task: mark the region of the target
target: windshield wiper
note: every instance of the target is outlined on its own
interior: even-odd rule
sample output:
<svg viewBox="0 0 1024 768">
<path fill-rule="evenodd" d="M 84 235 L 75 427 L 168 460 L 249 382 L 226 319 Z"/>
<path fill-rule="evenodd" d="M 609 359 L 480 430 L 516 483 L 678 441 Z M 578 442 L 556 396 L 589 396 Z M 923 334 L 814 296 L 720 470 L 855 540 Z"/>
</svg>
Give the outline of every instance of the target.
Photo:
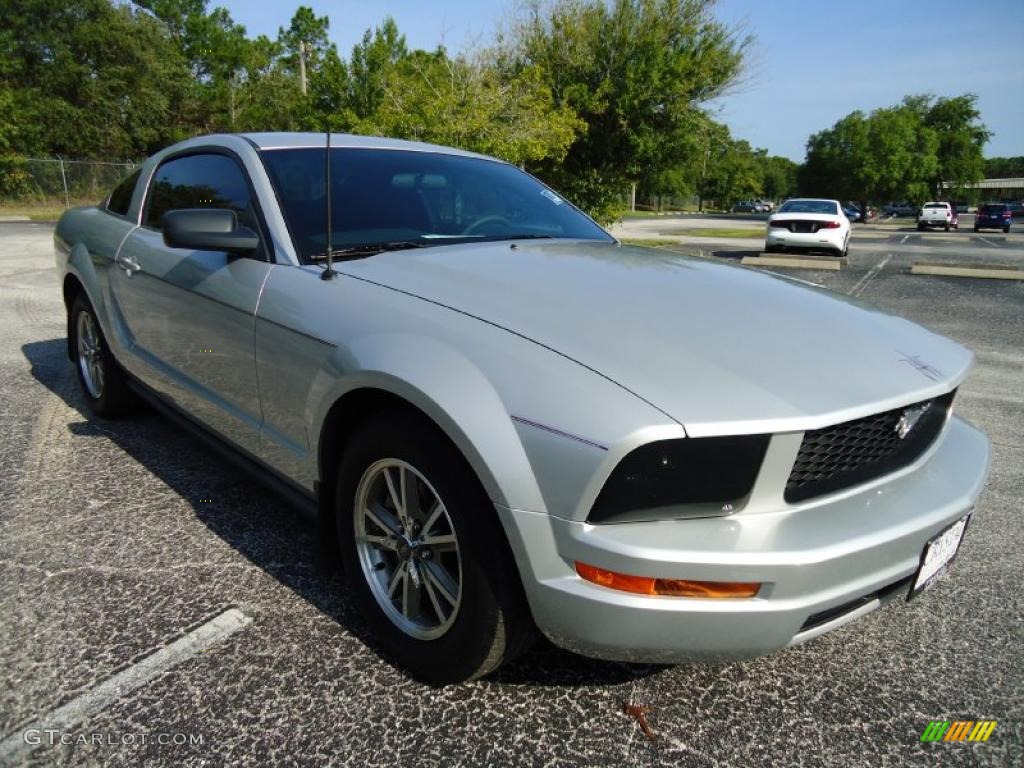
<svg viewBox="0 0 1024 768">
<path fill-rule="evenodd" d="M 329 258 L 344 260 L 348 258 L 359 258 L 387 251 L 396 251 L 415 248 L 423 248 L 428 244 L 414 240 L 399 240 L 356 245 L 340 248 L 334 248 L 330 252 L 324 251 L 311 257 L 314 260 L 321 260 Z"/>
</svg>

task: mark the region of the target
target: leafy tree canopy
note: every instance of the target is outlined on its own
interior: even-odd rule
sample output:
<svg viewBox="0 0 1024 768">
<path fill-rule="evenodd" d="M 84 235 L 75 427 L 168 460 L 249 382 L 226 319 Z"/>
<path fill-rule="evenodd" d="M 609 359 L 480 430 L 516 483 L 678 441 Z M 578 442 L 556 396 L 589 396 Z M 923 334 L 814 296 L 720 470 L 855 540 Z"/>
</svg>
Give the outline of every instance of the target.
<svg viewBox="0 0 1024 768">
<path fill-rule="evenodd" d="M 811 136 L 807 145 L 807 158 L 799 173 L 800 191 L 805 194 L 863 201 L 908 200 L 918 202 L 938 194 L 942 183 L 960 188 L 981 178 L 984 173 L 982 149 L 990 134 L 980 122 L 980 115 L 975 107 L 976 97 L 970 94 L 951 98 L 937 98 L 930 96 L 909 96 L 898 106 L 878 109 L 868 114 L 856 111 L 839 120 L 834 126 Z"/>
<path fill-rule="evenodd" d="M 562 159 L 555 155 L 529 164 L 530 169 L 591 210 L 610 212 L 616 196 L 632 182 L 653 179 L 690 158 L 696 148 L 695 136 L 707 121 L 700 105 L 724 92 L 739 77 L 748 41 L 713 18 L 711 0 L 556 0 L 550 3 L 533 2 L 506 42 L 506 56 L 510 69 L 533 70 L 550 91 L 556 108 L 573 111 L 584 124 Z"/>
</svg>

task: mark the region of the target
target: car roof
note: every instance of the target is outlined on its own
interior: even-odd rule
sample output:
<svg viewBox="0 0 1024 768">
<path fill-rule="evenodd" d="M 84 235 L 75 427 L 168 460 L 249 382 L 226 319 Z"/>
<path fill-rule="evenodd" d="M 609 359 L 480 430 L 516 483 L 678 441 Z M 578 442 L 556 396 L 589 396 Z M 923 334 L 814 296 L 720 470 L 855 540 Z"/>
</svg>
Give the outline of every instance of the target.
<svg viewBox="0 0 1024 768">
<path fill-rule="evenodd" d="M 380 137 L 356 135 L 332 132 L 330 140 L 332 148 L 354 148 L 416 151 L 476 158 L 496 161 L 493 157 L 444 146 L 405 140 Z M 272 150 L 290 148 L 324 148 L 326 144 L 326 132 L 254 132 L 239 134 L 261 150 Z"/>
</svg>

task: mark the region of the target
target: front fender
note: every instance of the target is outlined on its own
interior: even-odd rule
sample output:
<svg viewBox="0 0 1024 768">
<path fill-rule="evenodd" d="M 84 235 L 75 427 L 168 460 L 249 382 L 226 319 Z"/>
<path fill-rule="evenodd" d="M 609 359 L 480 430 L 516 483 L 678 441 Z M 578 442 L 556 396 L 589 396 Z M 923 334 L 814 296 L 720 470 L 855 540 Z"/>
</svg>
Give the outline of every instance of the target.
<svg viewBox="0 0 1024 768">
<path fill-rule="evenodd" d="M 380 390 L 407 401 L 433 420 L 462 452 L 493 501 L 505 507 L 575 518 L 584 515 L 588 498 L 624 452 L 651 438 L 683 436 L 682 426 L 617 384 L 572 360 L 527 338 L 447 307 L 347 275 L 325 282 L 314 269 L 277 267 L 267 281 L 256 317 L 256 354 L 264 421 L 261 430 L 263 459 L 311 492 L 320 475 L 320 457 L 325 425 L 338 400 L 358 390 Z M 343 443 L 348 435 L 331 435 Z"/>
<path fill-rule="evenodd" d="M 376 389 L 399 397 L 422 411 L 440 427 L 459 449 L 473 468 L 491 499 L 506 506 L 511 498 L 528 509 L 543 509 L 542 497 L 525 451 L 501 397 L 481 370 L 461 353 L 434 339 L 412 334 L 383 333 L 364 336 L 353 341 L 344 355 L 338 354 L 318 373 L 311 391 L 312 412 L 308 415 L 310 423 L 322 426 L 332 405 L 349 393 L 363 389 Z M 318 442 L 311 446 L 311 456 L 320 455 Z M 341 371 L 354 363 L 356 369 L 344 376 Z M 312 431 L 319 441 L 321 429 Z"/>
</svg>

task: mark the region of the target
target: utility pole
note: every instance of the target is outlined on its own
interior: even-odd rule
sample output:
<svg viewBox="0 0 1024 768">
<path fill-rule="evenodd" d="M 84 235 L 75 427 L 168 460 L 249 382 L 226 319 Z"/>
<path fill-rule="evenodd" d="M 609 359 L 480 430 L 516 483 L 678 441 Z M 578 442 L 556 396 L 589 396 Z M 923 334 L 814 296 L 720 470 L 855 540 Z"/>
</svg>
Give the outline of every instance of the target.
<svg viewBox="0 0 1024 768">
<path fill-rule="evenodd" d="M 307 91 L 306 62 L 306 55 L 307 47 L 305 41 L 299 41 L 299 57 L 300 79 L 301 94 L 306 95 Z"/>
</svg>

